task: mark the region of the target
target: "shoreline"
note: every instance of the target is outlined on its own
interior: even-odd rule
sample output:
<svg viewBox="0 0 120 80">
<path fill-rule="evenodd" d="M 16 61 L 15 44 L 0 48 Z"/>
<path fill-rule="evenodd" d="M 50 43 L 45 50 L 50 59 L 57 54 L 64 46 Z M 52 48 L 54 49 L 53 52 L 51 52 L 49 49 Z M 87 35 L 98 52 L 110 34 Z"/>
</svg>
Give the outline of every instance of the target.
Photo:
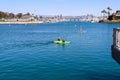
<svg viewBox="0 0 120 80">
<path fill-rule="evenodd" d="M 104 21 L 100 21 L 100 23 L 120 23 L 120 20 L 102 20 Z"/>
<path fill-rule="evenodd" d="M 42 21 L 33 21 L 25 22 L 21 22 L 17 21 L 19 22 L 0 22 L 0 24 L 42 24 L 44 22 Z"/>
</svg>

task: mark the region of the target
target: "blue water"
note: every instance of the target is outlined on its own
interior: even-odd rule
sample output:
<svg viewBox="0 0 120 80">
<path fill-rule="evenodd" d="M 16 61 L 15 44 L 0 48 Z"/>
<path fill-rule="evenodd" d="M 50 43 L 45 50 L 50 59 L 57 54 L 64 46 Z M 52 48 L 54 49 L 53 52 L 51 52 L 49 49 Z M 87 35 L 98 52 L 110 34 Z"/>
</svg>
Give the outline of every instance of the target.
<svg viewBox="0 0 120 80">
<path fill-rule="evenodd" d="M 64 22 L 60 23 L 50 23 L 46 24 L 24 25 L 0 25 L 0 80 L 120 80 L 120 66 L 114 58 L 112 58 L 111 53 L 111 47 L 113 40 L 112 41 L 113 28 L 118 27 L 120 27 L 120 24 L 111 24 L 80 22 Z M 68 41 L 70 41 L 73 43 L 66 45 L 61 45 L 55 44 L 52 42 L 58 38 L 58 36 Z M 80 28 L 81 25 L 82 27 L 82 33 L 79 32 Z"/>
</svg>

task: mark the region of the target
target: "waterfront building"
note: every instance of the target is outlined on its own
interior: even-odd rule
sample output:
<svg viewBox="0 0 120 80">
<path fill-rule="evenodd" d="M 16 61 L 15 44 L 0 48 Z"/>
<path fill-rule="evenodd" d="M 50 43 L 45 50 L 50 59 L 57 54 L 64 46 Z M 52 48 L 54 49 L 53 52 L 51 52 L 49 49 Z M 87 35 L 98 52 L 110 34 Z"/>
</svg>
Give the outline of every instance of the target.
<svg viewBox="0 0 120 80">
<path fill-rule="evenodd" d="M 117 11 L 116 12 L 116 13 L 114 17 L 116 20 L 120 20 L 120 10 L 119 10 Z"/>
<path fill-rule="evenodd" d="M 114 13 L 108 17 L 108 20 L 120 20 L 120 10 L 117 10 L 116 13 Z"/>
</svg>

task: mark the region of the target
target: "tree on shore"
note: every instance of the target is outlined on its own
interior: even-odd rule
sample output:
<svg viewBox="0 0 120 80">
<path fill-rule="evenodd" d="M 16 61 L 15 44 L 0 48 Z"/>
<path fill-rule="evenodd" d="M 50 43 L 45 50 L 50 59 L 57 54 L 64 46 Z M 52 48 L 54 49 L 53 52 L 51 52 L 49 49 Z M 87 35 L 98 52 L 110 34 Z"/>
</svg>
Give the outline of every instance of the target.
<svg viewBox="0 0 120 80">
<path fill-rule="evenodd" d="M 107 11 L 103 9 L 101 12 L 103 15 L 103 20 L 105 17 L 105 13 L 106 15 Z"/>
<path fill-rule="evenodd" d="M 20 18 L 24 15 L 22 13 L 18 13 L 16 16 L 18 18 Z"/>
<path fill-rule="evenodd" d="M 10 12 L 8 18 L 12 19 L 13 18 L 15 17 L 15 14 L 11 13 Z"/>
<path fill-rule="evenodd" d="M 0 19 L 5 18 L 9 17 L 8 16 L 5 12 L 0 11 Z"/>
<path fill-rule="evenodd" d="M 31 16 L 31 14 L 29 12 L 25 14 L 19 13 L 15 15 L 14 13 L 11 13 L 0 11 L 0 19 L 8 19 L 19 18 L 20 20 L 21 17 L 26 15 Z"/>
<path fill-rule="evenodd" d="M 113 10 L 109 7 L 107 7 L 108 13 L 107 11 L 108 14 L 108 18 L 110 15 L 110 11 Z"/>
<path fill-rule="evenodd" d="M 4 12 L 0 11 L 0 19 L 5 18 L 6 19 L 10 18 L 10 19 L 15 17 L 15 14 L 11 13 Z"/>
<path fill-rule="evenodd" d="M 29 12 L 24 15 L 26 15 L 30 16 L 30 13 Z"/>
<path fill-rule="evenodd" d="M 105 14 L 107 14 L 107 17 L 108 19 L 111 14 L 110 11 L 113 10 L 109 7 L 107 7 L 107 11 L 104 9 L 100 12 L 103 13 L 103 21 L 105 17 Z"/>
</svg>

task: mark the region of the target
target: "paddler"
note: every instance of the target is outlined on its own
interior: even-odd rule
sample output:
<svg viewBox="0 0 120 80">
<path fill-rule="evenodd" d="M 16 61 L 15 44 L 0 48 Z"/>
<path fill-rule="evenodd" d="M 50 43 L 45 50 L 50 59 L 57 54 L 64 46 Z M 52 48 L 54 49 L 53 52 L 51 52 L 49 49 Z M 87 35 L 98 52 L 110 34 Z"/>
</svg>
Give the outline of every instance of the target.
<svg viewBox="0 0 120 80">
<path fill-rule="evenodd" d="M 65 42 L 64 38 L 62 41 L 63 42 Z"/>
<path fill-rule="evenodd" d="M 57 41 L 61 41 L 60 37 L 58 37 Z"/>
</svg>

